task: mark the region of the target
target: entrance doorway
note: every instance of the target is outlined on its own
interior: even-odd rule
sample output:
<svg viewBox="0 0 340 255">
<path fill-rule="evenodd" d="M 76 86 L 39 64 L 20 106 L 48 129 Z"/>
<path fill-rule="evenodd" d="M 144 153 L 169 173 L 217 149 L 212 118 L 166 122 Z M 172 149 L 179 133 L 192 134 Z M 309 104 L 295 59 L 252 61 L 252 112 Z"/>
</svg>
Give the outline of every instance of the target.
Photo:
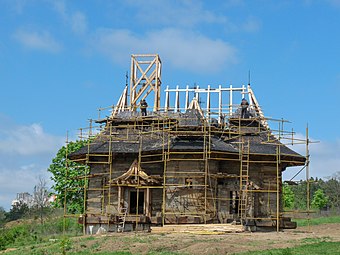
<svg viewBox="0 0 340 255">
<path fill-rule="evenodd" d="M 137 191 L 130 191 L 130 195 L 129 212 L 131 214 L 137 214 Z M 139 191 L 138 198 L 138 214 L 144 214 L 144 191 Z"/>
<path fill-rule="evenodd" d="M 236 191 L 230 191 L 229 194 L 230 194 L 229 197 L 229 213 L 232 214 L 238 214 L 239 210 L 239 199 L 238 192 Z"/>
</svg>

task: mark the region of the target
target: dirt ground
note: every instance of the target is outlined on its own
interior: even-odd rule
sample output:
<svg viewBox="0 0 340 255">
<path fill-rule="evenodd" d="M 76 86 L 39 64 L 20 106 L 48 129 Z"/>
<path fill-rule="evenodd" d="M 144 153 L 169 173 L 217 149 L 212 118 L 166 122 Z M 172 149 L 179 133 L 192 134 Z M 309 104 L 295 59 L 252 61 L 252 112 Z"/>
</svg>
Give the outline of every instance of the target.
<svg viewBox="0 0 340 255">
<path fill-rule="evenodd" d="M 74 250 L 91 249 L 95 252 L 104 251 L 129 251 L 134 254 L 145 254 L 149 252 L 165 252 L 167 251 L 190 254 L 229 254 L 257 250 L 293 247 L 293 246 L 324 241 L 340 242 L 340 223 L 333 223 L 307 227 L 300 227 L 294 230 L 286 230 L 282 232 L 256 232 L 252 233 L 248 232 L 237 233 L 209 234 L 178 233 L 174 232 L 164 233 L 118 233 L 102 236 L 95 236 L 84 242 L 86 237 L 81 238 L 74 243 Z"/>
</svg>

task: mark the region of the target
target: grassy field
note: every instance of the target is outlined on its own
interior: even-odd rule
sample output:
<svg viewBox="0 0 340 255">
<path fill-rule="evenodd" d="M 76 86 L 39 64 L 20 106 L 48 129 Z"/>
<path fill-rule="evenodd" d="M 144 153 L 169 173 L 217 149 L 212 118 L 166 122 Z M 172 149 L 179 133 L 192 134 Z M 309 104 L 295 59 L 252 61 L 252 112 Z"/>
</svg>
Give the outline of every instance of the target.
<svg viewBox="0 0 340 255">
<path fill-rule="evenodd" d="M 308 220 L 306 219 L 299 219 L 293 220 L 297 222 L 298 226 L 307 226 L 308 224 L 311 225 L 317 225 L 331 223 L 340 223 L 340 216 L 328 216 L 330 217 L 326 217 L 312 218 Z"/>
<path fill-rule="evenodd" d="M 179 233 L 123 233 L 106 236 L 82 236 L 81 226 L 76 223 L 75 219 L 66 219 L 66 235 L 63 235 L 63 217 L 56 218 L 42 225 L 34 221 L 13 224 L 0 232 L 0 249 L 7 255 L 50 255 L 54 254 L 83 255 L 88 254 L 109 255 L 146 254 L 150 255 L 201 254 L 222 254 L 263 255 L 324 254 L 340 254 L 340 216 L 310 219 L 310 227 L 303 227 L 308 221 L 298 220 L 298 229 L 277 233 L 243 233 L 220 235 L 203 235 Z"/>
<path fill-rule="evenodd" d="M 262 251 L 258 251 L 242 253 L 238 253 L 238 254 L 247 255 L 321 255 L 319 254 L 328 255 L 333 255 L 340 254 L 340 242 L 316 242 L 318 243 L 308 244 L 302 245 L 291 248 L 278 249 L 274 249 Z"/>
<path fill-rule="evenodd" d="M 99 247 L 99 244 L 94 244 L 87 248 L 86 240 L 82 240 L 82 246 L 83 250 L 74 251 L 71 245 L 63 251 L 61 243 L 50 244 L 46 243 L 42 243 L 38 245 L 31 245 L 27 247 L 22 247 L 15 250 L 6 252 L 6 254 L 11 255 L 20 255 L 24 254 L 31 255 L 35 255 L 42 254 L 40 255 L 53 254 L 85 255 L 95 254 L 100 255 L 131 255 L 137 253 L 132 253 L 128 251 L 103 252 L 97 251 Z M 309 243 L 290 248 L 274 249 L 241 253 L 234 253 L 232 254 L 253 255 L 315 255 L 320 254 L 329 255 L 340 254 L 339 247 L 340 249 L 340 242 L 330 242 L 320 241 L 322 242 Z M 188 254 L 190 253 L 175 252 L 169 251 L 163 250 L 165 251 L 152 251 L 143 254 L 152 255 L 169 255 Z"/>
</svg>

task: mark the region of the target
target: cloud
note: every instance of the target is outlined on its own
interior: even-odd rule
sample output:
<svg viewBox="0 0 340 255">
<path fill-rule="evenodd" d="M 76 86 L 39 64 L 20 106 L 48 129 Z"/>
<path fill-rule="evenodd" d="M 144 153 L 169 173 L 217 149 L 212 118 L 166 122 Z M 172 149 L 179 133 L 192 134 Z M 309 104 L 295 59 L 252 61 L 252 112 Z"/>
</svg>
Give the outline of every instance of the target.
<svg viewBox="0 0 340 255">
<path fill-rule="evenodd" d="M 2 206 L 7 210 L 9 210 L 11 205 L 11 201 L 16 198 L 16 194 L 22 192 L 28 192 L 32 195 L 34 186 L 38 183 L 38 179 L 40 176 L 47 181 L 48 188 L 51 185 L 50 176 L 45 167 L 33 164 L 25 165 L 17 167 L 7 168 L 1 167 L 0 190 L 0 206 Z"/>
<path fill-rule="evenodd" d="M 22 13 L 24 9 L 28 3 L 28 0 L 4 0 L 1 2 L 3 2 L 9 6 L 11 10 L 12 10 L 17 14 L 22 14 Z"/>
<path fill-rule="evenodd" d="M 260 30 L 262 24 L 261 24 L 260 20 L 256 18 L 251 16 L 252 17 L 248 17 L 241 26 L 242 29 L 247 32 L 256 32 Z"/>
<path fill-rule="evenodd" d="M 64 139 L 65 138 L 46 133 L 41 125 L 36 123 L 28 125 L 19 125 L 15 123 L 8 117 L 0 113 L 0 171 L 1 175 L 0 180 L 0 206 L 4 206 L 8 210 L 12 201 L 18 192 L 32 192 L 34 186 L 37 182 L 39 175 L 46 179 L 49 179 L 50 175 L 46 170 L 59 149 L 64 143 Z M 51 182 L 48 183 L 50 186 Z"/>
<path fill-rule="evenodd" d="M 238 62 L 237 55 L 237 49 L 229 43 L 219 39 L 212 39 L 201 34 L 186 30 L 167 28 L 168 29 L 157 30 L 149 32 L 143 35 L 138 35 L 129 30 L 107 29 L 99 29 L 95 34 L 92 41 L 93 46 L 96 50 L 109 57 L 115 62 L 124 63 L 131 53 L 159 53 L 166 62 L 171 64 L 173 67 L 188 70 L 199 72 L 212 72 L 221 70 L 227 65 L 231 65 Z"/>
<path fill-rule="evenodd" d="M 226 16 L 217 14 L 210 11 L 203 5 L 202 1 L 177 1 L 155 0 L 129 0 L 127 2 L 129 6 L 135 8 L 134 12 L 139 22 L 150 24 L 156 24 L 155 22 L 156 20 L 158 25 L 163 25 L 175 27 L 192 27 L 202 23 L 217 24 L 222 24 L 227 22 Z"/>
<path fill-rule="evenodd" d="M 225 2 L 224 0 L 224 5 L 232 7 L 237 6 L 243 6 L 245 5 L 244 0 L 226 0 Z"/>
<path fill-rule="evenodd" d="M 210 10 L 209 6 L 204 6 L 204 1 L 184 1 L 148 0 L 129 0 L 125 2 L 131 10 L 129 13 L 130 17 L 136 18 L 139 24 L 144 24 L 148 26 L 155 27 L 164 26 L 183 29 L 183 28 L 190 29 L 194 28 L 200 30 L 201 28 L 205 29 L 204 25 L 209 25 L 220 26 L 220 31 L 233 32 L 257 32 L 261 27 L 261 23 L 258 18 L 251 16 L 245 18 L 245 20 L 238 23 L 231 21 L 229 17 L 225 15 L 226 11 L 233 7 L 244 7 L 245 5 L 244 1 L 234 0 L 226 1 L 220 4 L 218 10 Z"/>
<path fill-rule="evenodd" d="M 315 177 L 319 177 L 323 178 L 333 176 L 336 172 L 340 172 L 340 159 L 339 155 L 340 147 L 340 138 L 333 141 L 323 141 L 312 143 L 318 140 L 311 138 L 309 140 L 313 142 L 309 145 L 310 163 L 310 176 Z M 306 155 L 306 144 L 298 144 L 290 147 L 302 155 Z M 294 176 L 301 167 L 297 168 L 288 168 L 284 175 L 285 179 L 289 179 Z M 305 179 L 306 173 L 305 171 L 302 171 L 294 180 Z M 296 137 L 298 139 L 305 139 L 305 136 L 301 134 L 297 134 Z"/>
<path fill-rule="evenodd" d="M 13 36 L 14 38 L 15 39 L 25 47 L 31 49 L 40 50 L 55 53 L 59 52 L 62 48 L 61 44 L 56 41 L 49 32 L 45 31 L 40 32 L 34 31 L 17 30 Z"/>
<path fill-rule="evenodd" d="M 340 7 L 340 0 L 325 0 L 328 2 L 332 5 L 336 7 Z"/>
<path fill-rule="evenodd" d="M 36 123 L 29 125 L 25 126 L 14 126 L 10 128 L 0 130 L 0 154 L 9 154 L 13 155 L 16 154 L 24 156 L 31 155 L 46 154 L 55 152 L 63 143 L 63 138 L 45 133 L 41 125 Z"/>
<path fill-rule="evenodd" d="M 86 16 L 82 13 L 78 11 L 72 15 L 70 21 L 71 19 L 71 23 L 72 29 L 73 31 L 78 34 L 82 34 L 86 32 L 87 28 Z"/>
<path fill-rule="evenodd" d="M 64 0 L 49 0 L 49 2 L 57 13 L 58 13 L 66 24 L 70 25 L 72 31 L 76 33 L 77 34 L 82 34 L 86 32 L 87 30 L 87 19 L 85 14 L 80 11 L 76 11 L 71 13 L 70 14 L 66 6 L 66 4 Z"/>
</svg>

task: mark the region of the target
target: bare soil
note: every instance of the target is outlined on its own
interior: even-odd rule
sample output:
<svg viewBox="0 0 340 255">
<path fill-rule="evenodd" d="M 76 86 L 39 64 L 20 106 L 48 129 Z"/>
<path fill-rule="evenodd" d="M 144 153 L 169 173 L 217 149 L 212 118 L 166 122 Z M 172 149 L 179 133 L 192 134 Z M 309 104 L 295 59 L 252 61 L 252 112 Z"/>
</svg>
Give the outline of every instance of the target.
<svg viewBox="0 0 340 255">
<path fill-rule="evenodd" d="M 176 232 L 162 233 L 116 233 L 108 235 L 91 237 L 91 240 L 85 240 L 90 237 L 81 237 L 74 241 L 73 251 L 80 251 L 84 248 L 90 249 L 94 252 L 105 251 L 129 251 L 134 254 L 146 254 L 149 252 L 175 252 L 187 254 L 231 254 L 249 251 L 291 247 L 304 244 L 315 243 L 322 241 L 340 242 L 340 223 L 335 223 L 331 224 L 325 224 L 307 227 L 300 227 L 294 230 L 287 230 L 280 232 L 259 232 L 225 233 L 221 234 L 220 232 L 215 234 L 211 232 L 191 233 Z"/>
</svg>

